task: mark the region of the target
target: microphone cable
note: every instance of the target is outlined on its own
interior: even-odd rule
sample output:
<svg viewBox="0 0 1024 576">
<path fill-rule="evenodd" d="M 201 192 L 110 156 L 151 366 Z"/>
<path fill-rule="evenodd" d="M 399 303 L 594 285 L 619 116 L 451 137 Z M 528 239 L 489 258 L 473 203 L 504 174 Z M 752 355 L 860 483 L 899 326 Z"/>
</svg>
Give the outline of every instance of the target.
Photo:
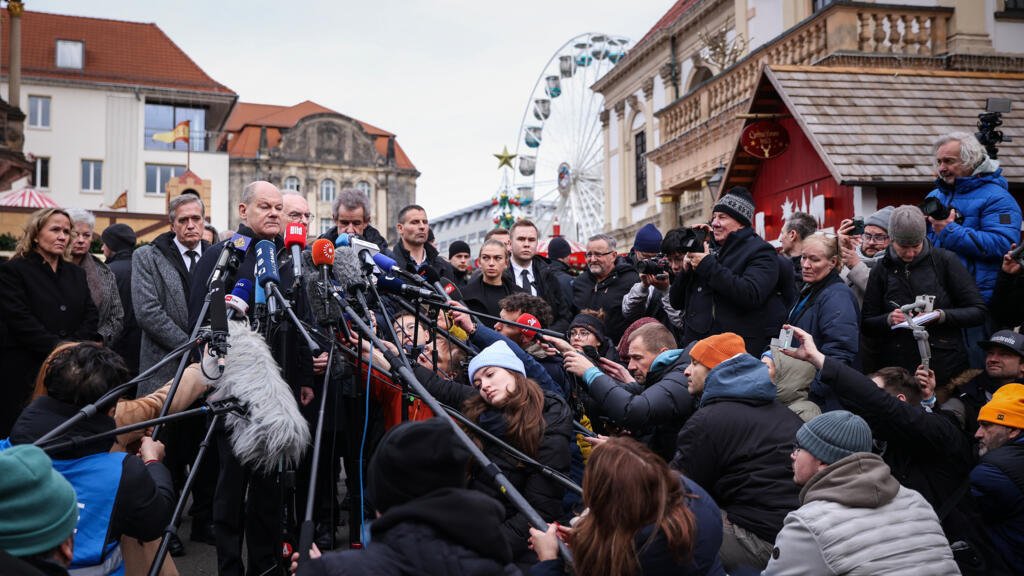
<svg viewBox="0 0 1024 576">
<path fill-rule="evenodd" d="M 369 542 L 369 536 L 368 527 L 365 523 L 365 500 L 364 461 L 364 453 L 368 434 L 368 430 L 370 403 L 370 387 L 372 383 L 373 365 L 373 354 L 374 348 L 372 340 L 370 344 L 365 395 L 364 419 L 362 435 L 360 444 L 358 473 L 360 490 L 360 501 L 359 506 L 360 520 L 360 539 L 361 543 L 364 548 Z"/>
</svg>

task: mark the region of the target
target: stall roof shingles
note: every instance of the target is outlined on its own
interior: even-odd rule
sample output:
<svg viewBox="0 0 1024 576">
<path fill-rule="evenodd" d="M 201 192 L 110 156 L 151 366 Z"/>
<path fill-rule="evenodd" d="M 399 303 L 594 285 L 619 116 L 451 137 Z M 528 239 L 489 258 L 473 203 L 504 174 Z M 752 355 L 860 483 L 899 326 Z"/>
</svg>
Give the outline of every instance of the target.
<svg viewBox="0 0 1024 576">
<path fill-rule="evenodd" d="M 767 70 L 768 77 L 789 109 L 832 169 L 837 180 L 844 183 L 899 182 L 919 182 L 933 178 L 932 163 L 932 142 L 941 134 L 956 130 L 975 133 L 978 114 L 984 111 L 987 97 L 1011 98 L 1014 111 L 1003 116 L 1003 134 L 1014 136 L 1014 141 L 999 145 L 999 161 L 1008 180 L 1024 179 L 1024 74 L 989 74 L 936 71 L 888 70 L 815 67 L 774 66 Z"/>
<path fill-rule="evenodd" d="M 22 73 L 25 78 L 49 78 L 105 84 L 147 86 L 234 95 L 234 91 L 215 81 L 208 75 L 155 24 L 25 11 L 22 16 Z M 56 41 L 58 40 L 82 41 L 84 48 L 83 68 L 79 70 L 56 67 Z M 9 48 L 6 39 L 10 37 L 9 18 L 6 13 L 2 19 L 2 65 L 4 73 L 8 74 Z"/>
</svg>

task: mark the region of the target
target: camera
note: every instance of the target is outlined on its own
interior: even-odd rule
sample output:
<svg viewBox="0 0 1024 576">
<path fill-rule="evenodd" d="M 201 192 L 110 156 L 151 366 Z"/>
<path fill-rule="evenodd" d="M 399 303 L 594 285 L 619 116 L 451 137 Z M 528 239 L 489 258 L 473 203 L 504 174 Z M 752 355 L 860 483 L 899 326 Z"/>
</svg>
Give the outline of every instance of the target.
<svg viewBox="0 0 1024 576">
<path fill-rule="evenodd" d="M 852 220 L 852 227 L 849 232 L 849 235 L 854 236 L 863 234 L 865 230 L 865 223 L 863 217 L 854 217 Z"/>
<path fill-rule="evenodd" d="M 689 253 L 698 252 L 704 252 L 705 248 L 704 244 L 707 240 L 708 231 L 704 228 L 687 227 L 681 229 L 682 234 L 679 240 L 680 251 Z"/>
<path fill-rule="evenodd" d="M 640 274 L 656 275 L 668 274 L 670 267 L 668 260 L 663 257 L 656 257 L 642 260 L 637 263 L 637 269 Z"/>
<path fill-rule="evenodd" d="M 950 216 L 951 207 L 944 205 L 937 197 L 928 197 L 918 206 L 926 217 L 930 217 L 936 220 L 945 220 Z M 958 214 L 955 220 L 958 224 L 962 224 L 964 220 L 963 214 Z"/>
</svg>

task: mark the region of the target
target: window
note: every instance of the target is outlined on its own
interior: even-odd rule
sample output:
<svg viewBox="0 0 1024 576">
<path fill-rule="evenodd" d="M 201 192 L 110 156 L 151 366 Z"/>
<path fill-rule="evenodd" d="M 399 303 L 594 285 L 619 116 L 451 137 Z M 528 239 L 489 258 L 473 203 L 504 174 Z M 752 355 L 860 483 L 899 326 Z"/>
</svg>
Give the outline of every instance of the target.
<svg viewBox="0 0 1024 576">
<path fill-rule="evenodd" d="M 336 184 L 333 179 L 326 179 L 320 182 L 320 201 L 325 202 L 333 202 L 335 198 Z"/>
<path fill-rule="evenodd" d="M 300 191 L 300 179 L 294 176 L 288 176 L 284 181 L 284 190 Z"/>
<path fill-rule="evenodd" d="M 49 170 L 50 158 L 46 157 L 36 157 L 33 182 L 34 187 L 37 188 L 45 189 L 49 188 Z"/>
<path fill-rule="evenodd" d="M 330 230 L 334 226 L 334 222 L 329 218 L 320 218 L 320 234 L 324 234 Z"/>
<path fill-rule="evenodd" d="M 56 40 L 56 66 L 59 68 L 76 69 L 80 70 L 83 69 L 84 53 L 84 45 L 82 41 Z"/>
<path fill-rule="evenodd" d="M 48 128 L 51 126 L 50 121 L 50 112 L 51 98 L 47 96 L 38 96 L 28 95 L 28 126 L 34 128 Z"/>
<path fill-rule="evenodd" d="M 371 192 L 371 186 L 369 182 L 362 180 L 356 184 L 356 189 L 363 192 L 368 198 Z"/>
<path fill-rule="evenodd" d="M 205 123 L 205 109 L 199 108 L 180 107 L 171 105 L 151 104 L 146 103 L 145 109 L 144 148 L 148 150 L 176 150 L 185 151 L 187 144 L 181 141 L 172 143 L 161 142 L 153 139 L 154 134 L 170 132 L 181 122 L 189 120 L 190 124 L 189 144 L 192 151 L 204 151 L 206 138 Z"/>
<path fill-rule="evenodd" d="M 634 156 L 635 178 L 636 202 L 645 202 L 647 199 L 647 185 L 646 162 L 645 156 L 646 150 L 646 146 L 645 131 L 641 130 L 634 137 Z"/>
<path fill-rule="evenodd" d="M 1024 0 L 1005 0 L 1005 11 L 1017 13 L 1024 12 Z"/>
<path fill-rule="evenodd" d="M 102 172 L 103 162 L 98 160 L 82 160 L 81 167 L 81 190 L 84 192 L 100 192 L 102 189 Z"/>
<path fill-rule="evenodd" d="M 185 166 L 176 165 L 146 164 L 146 194 L 164 195 L 167 182 L 174 177 L 180 177 L 184 172 Z"/>
</svg>

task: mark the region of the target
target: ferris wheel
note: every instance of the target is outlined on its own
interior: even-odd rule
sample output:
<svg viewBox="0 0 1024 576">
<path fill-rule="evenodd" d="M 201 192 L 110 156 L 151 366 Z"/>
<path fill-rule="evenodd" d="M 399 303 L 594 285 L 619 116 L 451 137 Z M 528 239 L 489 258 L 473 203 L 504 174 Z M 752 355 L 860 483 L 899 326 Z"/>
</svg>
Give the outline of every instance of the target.
<svg viewBox="0 0 1024 576">
<path fill-rule="evenodd" d="M 580 242 L 601 231 L 604 225 L 604 190 L 603 179 L 604 139 L 599 116 L 604 107 L 603 95 L 592 91 L 591 86 L 625 56 L 629 39 L 601 33 L 585 33 L 570 39 L 555 52 L 544 67 L 529 95 L 520 125 L 516 148 L 518 162 L 513 181 L 514 191 L 532 208 L 528 214 L 538 226 L 542 236 L 552 232 L 553 225 L 558 224 L 562 235 Z"/>
</svg>

